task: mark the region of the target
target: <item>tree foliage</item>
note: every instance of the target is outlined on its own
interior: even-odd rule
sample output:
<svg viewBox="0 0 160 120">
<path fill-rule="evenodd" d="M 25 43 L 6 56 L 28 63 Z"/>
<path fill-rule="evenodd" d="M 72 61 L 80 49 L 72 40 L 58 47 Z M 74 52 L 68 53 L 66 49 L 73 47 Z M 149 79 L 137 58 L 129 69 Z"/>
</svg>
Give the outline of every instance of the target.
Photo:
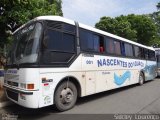
<svg viewBox="0 0 160 120">
<path fill-rule="evenodd" d="M 157 35 L 154 40 L 153 42 L 156 44 L 156 47 L 160 47 L 160 2 L 155 6 L 157 7 L 157 11 L 156 11 L 151 14 L 149 14 L 149 15 L 157 27 Z"/>
<path fill-rule="evenodd" d="M 57 15 L 61 16 L 63 15 L 61 6 L 62 2 L 61 0 L 1 0 L 0 3 L 0 55 L 2 56 L 4 52 L 3 53 L 4 46 L 5 46 L 11 41 L 10 36 L 10 34 L 20 26 L 26 22 L 38 16 L 47 15 Z"/>
<path fill-rule="evenodd" d="M 98 23 L 96 23 L 95 27 L 97 28 L 117 35 L 139 43 L 147 45 L 151 45 L 153 44 L 152 42 L 154 41 L 157 34 L 157 27 L 154 23 L 151 18 L 145 15 L 136 15 L 133 14 L 125 16 L 122 15 L 118 17 L 114 18 L 106 17 L 102 17 Z"/>
<path fill-rule="evenodd" d="M 106 17 L 102 17 L 98 23 L 95 24 L 96 28 L 106 31 L 110 33 L 115 34 L 122 37 L 134 40 L 135 42 L 136 38 L 136 32 L 135 30 L 131 30 L 131 25 L 127 20 L 123 19 L 121 18 L 123 17 L 114 18 Z"/>
<path fill-rule="evenodd" d="M 128 15 L 127 18 L 128 20 L 131 24 L 131 29 L 133 29 L 137 31 L 137 42 L 145 45 L 153 45 L 152 41 L 154 40 L 157 34 L 157 27 L 149 16 L 145 15 L 135 15 L 131 14 L 133 15 Z"/>
<path fill-rule="evenodd" d="M 0 47 L 3 47 L 4 44 L 2 43 L 6 43 L 8 42 L 7 39 L 6 39 L 9 33 L 12 32 L 20 26 L 29 20 L 30 20 L 38 16 L 45 15 L 58 15 L 62 16 L 63 15 L 62 13 L 61 4 L 61 0 L 1 0 L 0 3 L 0 27 L 1 27 L 0 31 L 0 35 L 2 38 L 0 42 Z"/>
</svg>

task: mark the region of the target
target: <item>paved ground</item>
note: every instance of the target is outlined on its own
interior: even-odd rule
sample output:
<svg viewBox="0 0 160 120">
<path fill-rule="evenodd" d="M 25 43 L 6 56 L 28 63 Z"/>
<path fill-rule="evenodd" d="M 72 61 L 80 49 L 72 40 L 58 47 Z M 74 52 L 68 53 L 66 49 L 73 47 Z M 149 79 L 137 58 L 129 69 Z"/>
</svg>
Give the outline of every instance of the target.
<svg viewBox="0 0 160 120">
<path fill-rule="evenodd" d="M 60 119 L 60 115 L 56 114 L 61 114 L 61 118 L 64 115 L 64 120 L 68 119 L 72 120 L 74 115 L 76 118 L 80 117 L 72 114 L 92 114 L 91 116 L 81 115 L 81 119 L 85 120 L 86 119 L 90 118 L 98 120 L 99 118 L 103 117 L 103 115 L 99 115 L 98 114 L 136 114 L 136 113 L 141 114 L 160 114 L 160 79 L 154 79 L 156 80 L 145 83 L 143 86 L 134 85 L 123 88 L 118 89 L 101 93 L 82 98 L 79 99 L 75 107 L 72 109 L 62 113 L 59 113 L 56 111 L 55 107 L 52 106 L 40 109 L 27 109 L 18 105 L 14 104 L 11 106 L 0 109 L 0 114 L 8 113 L 11 114 L 18 115 L 18 118 L 23 119 L 37 119 L 44 120 L 53 118 L 56 120 Z M 67 117 L 65 117 L 67 116 L 63 114 L 68 114 Z M 93 114 L 97 114 L 97 115 L 94 115 Z"/>
</svg>

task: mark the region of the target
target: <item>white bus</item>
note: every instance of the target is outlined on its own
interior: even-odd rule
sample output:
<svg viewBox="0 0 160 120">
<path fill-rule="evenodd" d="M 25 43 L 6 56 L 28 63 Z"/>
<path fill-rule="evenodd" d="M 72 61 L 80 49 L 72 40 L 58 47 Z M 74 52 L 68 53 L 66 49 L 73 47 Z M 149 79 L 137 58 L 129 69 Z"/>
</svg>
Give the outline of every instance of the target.
<svg viewBox="0 0 160 120">
<path fill-rule="evenodd" d="M 160 48 L 155 48 L 156 57 L 157 63 L 157 76 L 160 76 Z"/>
<path fill-rule="evenodd" d="M 57 16 L 40 16 L 30 21 L 18 29 L 14 33 L 14 43 L 8 58 L 6 67 L 4 88 L 5 88 L 7 97 L 12 101 L 22 106 L 29 108 L 39 108 L 55 104 L 58 110 L 63 111 L 70 109 L 75 105 L 77 98 L 97 93 L 138 83 L 142 85 L 145 81 L 154 79 L 156 76 L 156 66 L 155 51 L 154 49 L 117 36 L 85 25 L 80 23 Z"/>
</svg>

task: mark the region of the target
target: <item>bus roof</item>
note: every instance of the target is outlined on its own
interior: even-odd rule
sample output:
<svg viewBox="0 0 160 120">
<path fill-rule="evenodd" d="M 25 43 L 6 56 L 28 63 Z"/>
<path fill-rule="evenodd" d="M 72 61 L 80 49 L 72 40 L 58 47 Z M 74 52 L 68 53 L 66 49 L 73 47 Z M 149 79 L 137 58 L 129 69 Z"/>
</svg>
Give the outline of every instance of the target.
<svg viewBox="0 0 160 120">
<path fill-rule="evenodd" d="M 110 33 L 106 32 L 90 26 L 82 24 L 83 23 L 79 23 L 79 27 L 84 29 L 89 30 L 93 32 L 94 32 L 104 35 L 114 38 L 118 40 L 119 40 L 129 43 L 142 47 L 148 49 L 155 50 L 154 48 L 143 45 L 127 39 L 121 37 Z M 14 32 L 13 34 L 18 31 L 18 30 L 22 28 L 26 25 L 34 21 L 43 20 L 48 20 L 57 21 L 64 22 L 70 24 L 75 25 L 75 21 L 67 19 L 63 17 L 59 16 L 41 16 L 37 17 L 31 20 L 25 24 L 23 25 Z"/>
<path fill-rule="evenodd" d="M 160 50 L 160 48 L 153 48 L 156 50 Z"/>
</svg>

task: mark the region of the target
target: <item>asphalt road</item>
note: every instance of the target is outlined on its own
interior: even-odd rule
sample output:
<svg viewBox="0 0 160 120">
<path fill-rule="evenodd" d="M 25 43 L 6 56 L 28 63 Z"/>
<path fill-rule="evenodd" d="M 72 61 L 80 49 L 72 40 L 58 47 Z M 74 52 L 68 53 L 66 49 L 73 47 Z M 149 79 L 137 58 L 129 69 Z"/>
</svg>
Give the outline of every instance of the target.
<svg viewBox="0 0 160 120">
<path fill-rule="evenodd" d="M 147 82 L 142 86 L 134 85 L 118 89 L 105 92 L 85 97 L 78 99 L 76 106 L 70 110 L 60 113 L 56 110 L 54 106 L 51 106 L 39 109 L 28 109 L 15 104 L 11 106 L 6 107 L 2 109 L 0 109 L 0 114 L 5 114 L 5 113 L 14 115 L 18 115 L 19 120 L 20 119 L 31 119 L 29 120 L 36 119 L 45 120 L 47 119 L 52 120 L 52 119 L 56 120 L 63 119 L 59 117 L 63 117 L 64 120 L 68 120 L 66 118 L 70 120 L 74 119 L 73 118 L 73 117 L 78 118 L 85 120 L 85 119 L 92 118 L 92 120 L 96 119 L 97 120 L 102 117 L 102 119 L 104 114 L 112 114 L 111 116 L 107 116 L 113 118 L 113 114 L 160 114 L 160 78 L 159 78 L 152 81 Z M 75 115 L 72 114 L 81 114 L 81 116 Z M 90 115 L 85 115 L 88 114 Z"/>
</svg>

